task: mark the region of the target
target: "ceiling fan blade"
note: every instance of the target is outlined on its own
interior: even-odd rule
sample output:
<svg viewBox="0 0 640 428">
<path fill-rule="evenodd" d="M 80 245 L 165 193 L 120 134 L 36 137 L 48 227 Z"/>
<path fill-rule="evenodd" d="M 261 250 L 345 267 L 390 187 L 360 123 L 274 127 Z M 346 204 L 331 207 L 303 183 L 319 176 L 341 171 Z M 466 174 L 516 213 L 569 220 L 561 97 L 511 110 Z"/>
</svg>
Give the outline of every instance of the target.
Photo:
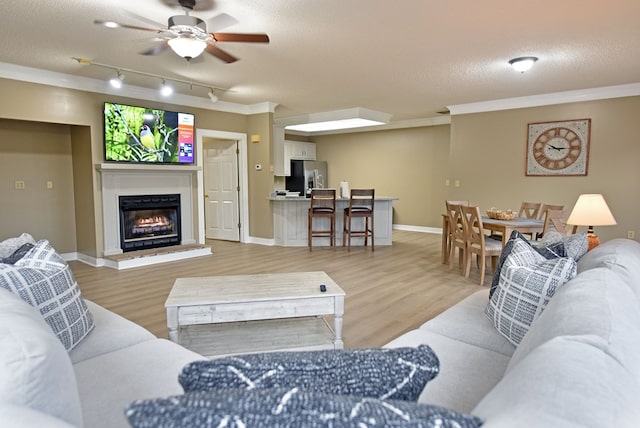
<svg viewBox="0 0 640 428">
<path fill-rule="evenodd" d="M 238 42 L 261 43 L 269 43 L 269 36 L 265 34 L 257 34 L 235 33 L 211 33 L 215 40 L 219 42 Z"/>
<path fill-rule="evenodd" d="M 164 41 L 166 42 L 160 43 L 140 53 L 142 55 L 150 56 L 157 55 L 163 52 L 169 48 L 168 42 Z"/>
<path fill-rule="evenodd" d="M 136 26 L 105 20 L 94 20 L 95 24 L 104 26 L 110 28 L 123 28 L 139 30 L 155 32 L 163 31 L 160 29 L 156 29 Z"/>
<path fill-rule="evenodd" d="M 209 43 L 205 49 L 208 53 L 218 58 L 227 63 L 232 63 L 238 60 L 237 58 L 228 53 L 221 49 L 220 49 L 213 44 Z"/>
</svg>

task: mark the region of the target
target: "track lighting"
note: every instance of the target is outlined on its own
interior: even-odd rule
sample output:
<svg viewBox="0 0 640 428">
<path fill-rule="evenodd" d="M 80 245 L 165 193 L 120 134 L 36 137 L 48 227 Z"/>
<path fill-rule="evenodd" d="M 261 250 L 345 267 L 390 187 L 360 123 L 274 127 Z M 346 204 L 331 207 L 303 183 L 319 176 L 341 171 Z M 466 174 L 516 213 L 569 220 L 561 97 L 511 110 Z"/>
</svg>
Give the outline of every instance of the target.
<svg viewBox="0 0 640 428">
<path fill-rule="evenodd" d="M 213 88 L 211 88 L 208 94 L 209 98 L 210 98 L 211 102 L 215 104 L 219 99 L 214 93 L 214 92 Z"/>
<path fill-rule="evenodd" d="M 113 77 L 109 80 L 110 85 L 115 88 L 119 89 L 122 88 L 123 83 L 124 79 L 124 75 L 119 71 L 121 70 L 117 70 L 117 75 Z"/>
<path fill-rule="evenodd" d="M 509 60 L 509 64 L 517 71 L 523 73 L 531 68 L 538 59 L 537 57 L 530 56 L 526 57 L 520 57 Z"/>
<path fill-rule="evenodd" d="M 122 87 L 125 76 L 123 72 L 130 73 L 162 80 L 162 84 L 160 91 L 163 96 L 169 96 L 173 93 L 174 89 L 168 82 L 173 82 L 188 85 L 192 90 L 194 86 L 208 89 L 210 91 L 207 94 L 211 102 L 214 103 L 218 102 L 219 98 L 215 95 L 214 91 L 222 91 L 227 92 L 231 90 L 207 84 L 173 78 L 169 78 L 164 76 L 134 70 L 95 62 L 83 58 L 73 57 L 79 64 L 89 66 L 95 66 L 109 69 L 114 71 L 117 74 L 110 79 L 109 82 L 112 87 L 119 89 Z"/>
</svg>

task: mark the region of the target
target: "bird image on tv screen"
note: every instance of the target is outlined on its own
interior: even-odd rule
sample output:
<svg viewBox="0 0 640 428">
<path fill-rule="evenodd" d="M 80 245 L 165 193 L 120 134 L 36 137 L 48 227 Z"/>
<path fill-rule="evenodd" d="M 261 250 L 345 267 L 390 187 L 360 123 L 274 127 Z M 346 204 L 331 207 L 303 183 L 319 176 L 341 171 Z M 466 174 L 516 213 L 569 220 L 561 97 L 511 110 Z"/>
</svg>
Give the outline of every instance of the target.
<svg viewBox="0 0 640 428">
<path fill-rule="evenodd" d="M 194 125 L 194 115 L 186 113 L 180 113 L 156 109 L 109 103 L 104 104 L 104 127 L 105 161 L 153 163 L 193 163 Z"/>
</svg>

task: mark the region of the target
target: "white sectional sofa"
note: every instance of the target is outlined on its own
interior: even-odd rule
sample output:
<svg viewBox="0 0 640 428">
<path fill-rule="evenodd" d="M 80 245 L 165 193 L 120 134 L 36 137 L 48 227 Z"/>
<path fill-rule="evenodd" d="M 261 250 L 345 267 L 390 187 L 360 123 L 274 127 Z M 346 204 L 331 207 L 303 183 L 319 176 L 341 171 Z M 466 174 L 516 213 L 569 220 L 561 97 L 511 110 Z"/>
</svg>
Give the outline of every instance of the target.
<svg viewBox="0 0 640 428">
<path fill-rule="evenodd" d="M 419 344 L 429 344 L 440 359 L 440 374 L 424 388 L 419 402 L 439 405 L 481 417 L 486 428 L 567 427 L 640 427 L 640 243 L 624 239 L 616 239 L 603 244 L 588 253 L 577 262 L 578 275 L 558 290 L 517 347 L 499 333 L 484 312 L 489 298 L 489 290 L 477 292 L 416 329 L 406 333 L 389 343 L 387 347 L 415 346 Z"/>
<path fill-rule="evenodd" d="M 640 244 L 629 240 L 612 240 L 588 253 L 578 263 L 578 276 L 558 290 L 517 348 L 499 333 L 484 313 L 488 299 L 488 290 L 470 296 L 420 327 L 395 339 L 387 347 L 430 345 L 440 360 L 440 373 L 424 390 L 418 402 L 442 405 L 460 412 L 477 415 L 485 421 L 484 427 L 640 427 L 640 251 Z M 12 293 L 0 288 L 0 419 L 2 426 L 39 427 L 128 427 L 123 409 L 134 400 L 182 394 L 177 377 L 186 363 L 204 358 L 168 340 L 157 338 L 145 329 L 91 302 L 86 301 L 96 327 L 68 353 L 42 318 L 39 312 Z"/>
</svg>

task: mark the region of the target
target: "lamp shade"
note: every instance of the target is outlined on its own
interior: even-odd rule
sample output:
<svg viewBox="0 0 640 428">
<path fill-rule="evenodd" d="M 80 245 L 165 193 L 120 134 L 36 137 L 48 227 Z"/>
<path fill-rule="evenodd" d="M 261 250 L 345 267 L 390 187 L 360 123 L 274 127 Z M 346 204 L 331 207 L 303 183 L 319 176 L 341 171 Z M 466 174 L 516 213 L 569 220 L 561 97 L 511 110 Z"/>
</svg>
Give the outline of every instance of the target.
<svg viewBox="0 0 640 428">
<path fill-rule="evenodd" d="M 567 221 L 567 224 L 581 226 L 596 226 L 617 225 L 616 221 L 602 195 L 600 194 L 581 194 L 578 199 Z"/>
</svg>

